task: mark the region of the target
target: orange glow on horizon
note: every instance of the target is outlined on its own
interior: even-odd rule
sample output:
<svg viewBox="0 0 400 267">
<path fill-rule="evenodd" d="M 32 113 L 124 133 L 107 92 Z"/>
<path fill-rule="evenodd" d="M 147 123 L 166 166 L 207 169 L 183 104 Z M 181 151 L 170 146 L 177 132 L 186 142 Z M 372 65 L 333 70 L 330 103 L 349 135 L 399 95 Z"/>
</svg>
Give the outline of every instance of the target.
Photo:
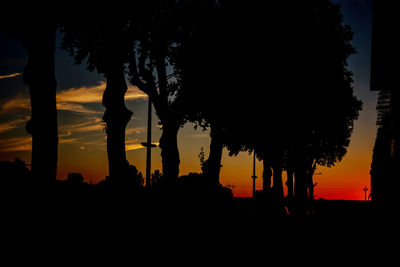
<svg viewBox="0 0 400 267">
<path fill-rule="evenodd" d="M 332 168 L 319 168 L 316 173 L 322 172 L 314 176 L 314 183 L 318 183 L 315 189 L 315 199 L 321 198 L 328 199 L 364 200 L 365 196 L 362 187 L 367 186 L 370 190 L 369 159 L 368 155 L 357 164 L 357 160 L 344 159 L 343 162 Z M 108 168 L 107 153 L 104 146 L 94 148 L 89 146 L 85 147 L 77 141 L 68 139 L 60 142 L 58 173 L 58 179 L 62 180 L 67 178 L 68 173 L 75 172 L 81 172 L 87 182 L 96 183 L 104 179 L 108 174 Z M 235 197 L 252 197 L 252 156 L 247 153 L 241 153 L 236 157 L 229 157 L 226 151 L 224 151 L 220 178 L 220 182 L 223 186 L 234 185 L 233 193 Z M 145 157 L 146 149 L 134 149 L 140 148 L 135 139 L 127 143 L 127 158 L 132 165 L 133 163 L 144 176 L 145 165 L 146 163 Z M 193 172 L 201 172 L 198 154 L 194 151 L 181 152 L 180 176 Z M 160 153 L 160 148 L 155 148 L 152 154 L 152 171 L 162 169 Z M 256 161 L 256 190 L 262 190 L 262 162 Z M 30 146 L 24 150 L 25 156 L 20 158 L 30 164 Z M 287 193 L 285 184 L 287 177 L 285 172 L 282 173 L 285 196 Z M 13 158 L 1 159 L 2 160 L 14 160 L 17 151 L 11 154 Z M 30 143 L 30 137 L 26 138 Z"/>
<path fill-rule="evenodd" d="M 87 182 L 96 183 L 104 179 L 108 174 L 108 164 L 106 146 L 106 135 L 103 129 L 101 117 L 88 116 L 86 120 L 79 120 L 59 125 L 59 146 L 58 179 L 64 180 L 70 172 L 80 172 Z M 330 168 L 318 167 L 316 173 L 321 173 L 314 176 L 314 183 L 318 183 L 315 189 L 315 198 L 357 200 L 364 200 L 364 193 L 361 189 L 365 186 L 370 187 L 370 179 L 369 172 L 372 156 L 373 137 L 369 139 L 362 137 L 352 142 L 347 154 L 341 162 Z M 220 178 L 220 183 L 224 186 L 234 186 L 233 192 L 235 197 L 252 197 L 252 155 L 244 152 L 235 157 L 230 157 L 224 148 Z M 203 146 L 206 158 L 209 152 L 210 137 L 208 132 L 196 131 L 189 123 L 178 134 L 180 157 L 180 176 L 193 172 L 201 173 L 199 154 Z M 11 137 L 0 140 L 0 160 L 13 161 L 17 156 L 29 164 L 31 151 L 31 137 L 22 129 L 28 117 L 24 117 L 1 125 L 0 129 L 13 129 L 22 128 L 21 137 Z M 140 144 L 146 131 L 146 127 L 137 124 L 138 120 L 133 120 L 127 129 L 126 150 L 127 160 L 137 168 L 144 176 L 146 161 L 146 150 Z M 152 150 L 152 173 L 156 170 L 162 170 L 160 148 L 158 147 Z M 256 161 L 256 190 L 262 190 L 262 162 Z M 161 132 L 158 128 L 154 127 L 153 142 L 159 140 Z M 285 191 L 286 173 L 283 172 L 283 183 Z M 357 138 L 357 132 L 352 136 Z"/>
</svg>

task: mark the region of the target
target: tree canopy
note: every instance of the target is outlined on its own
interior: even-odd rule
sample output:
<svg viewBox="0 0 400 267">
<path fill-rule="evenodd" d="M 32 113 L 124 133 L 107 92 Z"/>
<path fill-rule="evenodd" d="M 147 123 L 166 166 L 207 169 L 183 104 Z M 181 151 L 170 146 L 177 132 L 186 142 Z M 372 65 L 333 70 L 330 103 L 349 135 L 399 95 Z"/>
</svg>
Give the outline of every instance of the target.
<svg viewBox="0 0 400 267">
<path fill-rule="evenodd" d="M 229 149 L 230 155 L 236 155 L 241 151 L 256 151 L 258 157 L 282 168 L 295 168 L 294 163 L 304 159 L 303 168 L 311 169 L 318 165 L 330 167 L 341 160 L 346 153 L 353 128 L 353 123 L 361 109 L 361 102 L 353 95 L 352 74 L 348 69 L 347 58 L 356 51 L 351 44 L 352 34 L 350 27 L 344 24 L 339 5 L 327 0 L 322 1 L 284 1 L 274 2 L 265 7 L 252 2 L 244 6 L 237 2 L 222 1 L 218 8 L 208 13 L 208 20 L 199 27 L 193 38 L 183 43 L 183 55 L 180 62 L 184 75 L 183 85 L 188 88 L 191 106 L 188 113 L 189 119 L 204 127 L 210 127 L 212 139 L 218 131 L 220 142 Z M 268 16 L 261 16 L 265 11 L 271 11 Z M 247 20 L 239 20 L 241 16 Z"/>
</svg>

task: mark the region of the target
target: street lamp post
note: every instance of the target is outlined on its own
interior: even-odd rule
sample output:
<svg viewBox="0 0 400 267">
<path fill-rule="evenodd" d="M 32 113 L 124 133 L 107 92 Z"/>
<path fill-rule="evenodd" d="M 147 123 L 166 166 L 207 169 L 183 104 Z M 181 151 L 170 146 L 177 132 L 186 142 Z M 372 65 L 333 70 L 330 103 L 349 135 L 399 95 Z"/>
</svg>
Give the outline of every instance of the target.
<svg viewBox="0 0 400 267">
<path fill-rule="evenodd" d="M 255 174 L 255 169 L 256 159 L 256 155 L 254 150 L 253 157 L 253 174 L 251 178 L 253 179 L 253 199 L 255 196 L 255 181 L 257 177 Z"/>
<path fill-rule="evenodd" d="M 364 186 L 362 190 L 364 191 L 365 202 L 366 200 L 367 202 L 367 193 L 369 189 L 367 188 L 369 187 Z"/>
<path fill-rule="evenodd" d="M 148 188 L 150 186 L 151 166 L 151 148 L 156 147 L 156 145 L 151 143 L 151 134 L 152 114 L 152 109 L 151 100 L 149 96 L 148 101 L 148 108 L 147 137 L 147 142 L 142 142 L 141 145 L 147 148 L 146 161 L 146 171 L 145 186 Z"/>
</svg>

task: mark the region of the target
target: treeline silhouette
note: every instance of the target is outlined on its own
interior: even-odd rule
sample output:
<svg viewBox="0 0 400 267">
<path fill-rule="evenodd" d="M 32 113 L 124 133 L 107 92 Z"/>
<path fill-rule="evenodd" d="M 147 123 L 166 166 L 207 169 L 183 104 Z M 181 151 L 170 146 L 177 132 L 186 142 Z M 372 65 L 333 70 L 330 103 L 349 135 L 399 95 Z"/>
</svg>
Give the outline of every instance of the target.
<svg viewBox="0 0 400 267">
<path fill-rule="evenodd" d="M 219 179 L 223 148 L 227 149 L 232 156 L 242 152 L 256 153 L 257 158 L 263 162 L 263 192 L 258 193 L 263 205 L 273 214 L 288 214 L 283 205 L 290 200 L 291 214 L 305 214 L 307 200 L 313 199 L 313 176 L 317 166 L 333 166 L 342 159 L 349 144 L 354 122 L 357 118 L 362 104 L 353 94 L 352 73 L 348 69 L 347 58 L 356 51 L 351 42 L 353 34 L 349 26 L 344 25 L 339 5 L 329 0 L 308 1 L 302 0 L 268 1 L 267 5 L 259 1 L 197 0 L 125 0 L 82 1 L 70 0 L 45 3 L 10 1 L 4 4 L 0 22 L 0 30 L 19 41 L 27 49 L 28 61 L 22 78 L 30 90 L 32 116 L 26 127 L 32 138 L 31 180 L 52 191 L 56 181 L 57 200 L 87 200 L 93 189 L 103 206 L 122 198 L 119 204 L 126 203 L 130 199 L 174 199 L 171 205 L 182 205 L 183 199 L 196 199 L 200 202 L 232 199 L 232 192 L 220 184 Z M 103 74 L 107 82 L 102 102 L 106 109 L 103 118 L 106 125 L 109 177 L 95 186 L 85 183 L 79 175 L 71 174 L 65 182 L 56 180 L 58 142 L 57 130 L 56 87 L 54 56 L 57 30 L 61 37 L 61 47 L 71 55 L 77 64 L 85 64 L 88 70 Z M 124 96 L 127 90 L 127 80 L 149 96 L 160 121 L 162 133 L 160 140 L 162 163 L 162 174 L 155 174 L 159 181 L 146 190 L 143 186 L 143 176 L 126 160 L 125 141 L 125 129 L 132 115 L 125 105 Z M 179 177 L 180 160 L 177 137 L 179 129 L 187 122 L 193 122 L 198 127 L 210 131 L 210 153 L 202 165 L 202 173 Z M 282 171 L 287 173 L 288 196 L 284 197 Z M 131 207 L 140 209 L 139 205 Z"/>
</svg>

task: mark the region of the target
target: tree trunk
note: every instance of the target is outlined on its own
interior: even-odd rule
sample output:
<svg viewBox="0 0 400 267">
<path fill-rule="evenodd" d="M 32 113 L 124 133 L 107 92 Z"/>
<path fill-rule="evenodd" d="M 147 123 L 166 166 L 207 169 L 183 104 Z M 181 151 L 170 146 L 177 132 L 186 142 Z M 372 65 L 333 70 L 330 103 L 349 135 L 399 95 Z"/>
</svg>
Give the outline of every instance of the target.
<svg viewBox="0 0 400 267">
<path fill-rule="evenodd" d="M 294 189 L 295 193 L 294 197 L 297 204 L 305 212 L 305 206 L 307 198 L 307 164 L 305 155 L 306 147 L 303 140 L 299 139 L 299 143 L 294 149 L 293 159 L 293 163 L 295 174 L 295 187 Z"/>
<path fill-rule="evenodd" d="M 272 174 L 271 167 L 269 161 L 268 161 L 264 159 L 263 162 L 263 172 L 262 176 L 263 180 L 263 192 L 265 193 L 269 193 L 271 190 L 271 180 Z"/>
<path fill-rule="evenodd" d="M 295 199 L 298 203 L 299 205 L 303 206 L 305 203 L 307 199 L 307 188 L 306 179 L 307 181 L 306 174 L 307 176 L 306 171 L 304 164 L 301 164 L 304 162 L 298 162 L 296 167 L 295 174 Z"/>
<path fill-rule="evenodd" d="M 55 67 L 54 59 L 55 45 L 55 27 L 48 26 L 40 29 L 36 32 L 34 37 L 21 40 L 21 42 L 27 50 L 29 58 L 23 74 L 23 81 L 28 85 L 30 94 L 31 104 L 31 119 L 28 123 L 26 129 L 32 136 L 32 153 L 31 166 L 32 174 L 38 184 L 49 184 L 55 181 L 57 172 L 58 150 L 58 135 L 57 120 L 56 97 L 56 89 L 57 85 L 54 71 Z"/>
<path fill-rule="evenodd" d="M 220 132 L 216 125 L 215 124 L 211 124 L 211 133 L 210 152 L 209 156 L 206 162 L 205 163 L 205 174 L 206 176 L 209 180 L 211 185 L 216 187 L 220 185 L 219 179 L 220 173 L 222 156 L 223 148 L 223 144 L 221 139 Z"/>
<path fill-rule="evenodd" d="M 287 196 L 289 200 L 292 200 L 293 198 L 293 174 L 294 174 L 292 170 L 289 168 L 288 167 L 287 174 L 287 181 L 286 183 L 288 192 Z"/>
<path fill-rule="evenodd" d="M 125 132 L 127 124 L 132 116 L 132 112 L 126 108 L 124 98 L 127 88 L 122 64 L 116 64 L 116 66 L 106 73 L 107 85 L 103 95 L 103 99 L 102 102 L 106 109 L 103 118 L 106 124 L 107 142 L 107 151 L 109 167 L 109 174 L 112 179 L 116 180 L 124 178 L 128 165 L 126 158 L 125 143 Z"/>
<path fill-rule="evenodd" d="M 283 199 L 284 195 L 283 191 L 282 174 L 282 170 L 280 166 L 273 166 L 273 186 L 272 191 L 273 189 L 274 194 L 279 200 Z"/>
<path fill-rule="evenodd" d="M 309 200 L 313 200 L 314 198 L 314 190 L 313 175 L 315 171 L 316 170 L 312 168 L 307 171 L 307 180 L 308 194 L 308 198 Z"/>
<path fill-rule="evenodd" d="M 180 163 L 178 146 L 177 139 L 178 133 L 180 126 L 174 123 L 163 123 L 162 134 L 160 140 L 160 144 L 162 161 L 163 179 L 164 183 L 168 185 L 174 184 L 177 180 L 179 173 L 179 167 Z"/>
</svg>

